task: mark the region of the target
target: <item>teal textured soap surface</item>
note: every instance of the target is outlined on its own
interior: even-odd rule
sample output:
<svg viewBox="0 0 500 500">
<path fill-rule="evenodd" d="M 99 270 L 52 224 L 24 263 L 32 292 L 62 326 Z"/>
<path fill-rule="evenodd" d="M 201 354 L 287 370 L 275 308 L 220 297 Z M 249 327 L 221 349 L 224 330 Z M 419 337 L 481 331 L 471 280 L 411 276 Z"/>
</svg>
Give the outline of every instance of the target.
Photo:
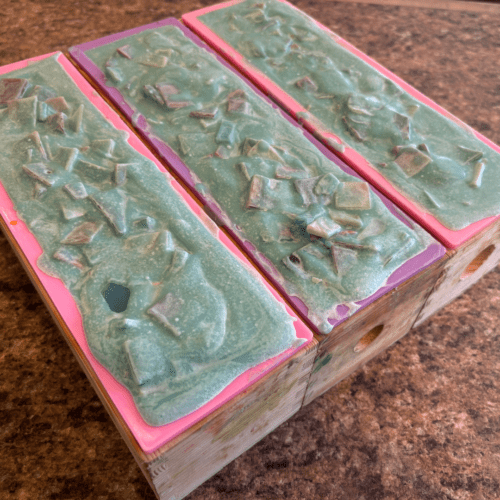
<svg viewBox="0 0 500 500">
<path fill-rule="evenodd" d="M 86 50 L 85 54 L 105 76 L 107 85 L 119 90 L 123 99 L 134 111 L 133 122 L 138 123 L 145 118 L 147 134 L 167 143 L 190 169 L 192 180 L 203 197 L 219 206 L 222 220 L 244 242 L 253 246 L 270 274 L 291 296 L 298 297 L 307 307 L 309 319 L 325 334 L 331 330 L 329 319 L 336 319 L 336 308 L 343 303 L 355 311 L 354 302 L 367 298 L 385 284 L 389 276 L 405 262 L 425 249 L 432 240 L 422 229 L 407 226 L 392 214 L 366 183 L 348 174 L 327 158 L 294 126 L 231 71 L 219 62 L 208 52 L 191 41 L 176 27 L 164 26 L 152 29 Z"/>
<path fill-rule="evenodd" d="M 416 99 L 367 63 L 342 46 L 332 34 L 322 29 L 310 18 L 288 4 L 274 0 L 246 1 L 201 15 L 198 19 L 232 47 L 243 55 L 245 59 L 284 90 L 307 110 L 301 117 L 313 123 L 319 119 L 322 124 L 320 128 L 334 133 L 347 145 L 359 153 L 398 190 L 449 229 L 459 230 L 477 221 L 500 213 L 500 154 L 477 138 L 468 127 L 448 118 Z"/>
<path fill-rule="evenodd" d="M 213 398 L 245 370 L 302 342 L 296 337 L 293 320 L 260 281 L 245 268 L 201 223 L 171 186 L 167 175 L 127 143 L 128 133 L 115 128 L 89 101 L 53 56 L 2 76 L 0 84 L 0 111 L 0 180 L 14 204 L 16 212 L 36 238 L 43 250 L 37 264 L 41 271 L 61 279 L 72 294 L 80 310 L 87 341 L 93 354 L 130 391 L 143 418 L 151 425 L 162 425 L 192 412 Z"/>
</svg>

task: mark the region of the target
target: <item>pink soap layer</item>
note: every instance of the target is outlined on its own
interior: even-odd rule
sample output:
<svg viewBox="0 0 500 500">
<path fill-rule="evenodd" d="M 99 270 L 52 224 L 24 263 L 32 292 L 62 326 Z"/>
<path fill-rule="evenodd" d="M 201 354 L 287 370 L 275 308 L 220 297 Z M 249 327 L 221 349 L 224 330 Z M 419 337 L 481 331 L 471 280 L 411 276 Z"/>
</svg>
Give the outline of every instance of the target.
<svg viewBox="0 0 500 500">
<path fill-rule="evenodd" d="M 115 379 L 93 356 L 87 343 L 80 312 L 72 295 L 60 280 L 44 273 L 37 267 L 37 259 L 42 253 L 42 249 L 33 235 L 24 223 L 19 219 L 9 196 L 0 182 L 0 214 L 25 256 L 32 270 L 41 282 L 53 305 L 71 333 L 97 378 L 136 440 L 140 448 L 146 453 L 152 453 L 221 406 L 248 388 L 277 366 L 305 347 L 312 339 L 312 333 L 288 306 L 279 295 L 247 262 L 243 255 L 234 244 L 225 234 L 214 229 L 216 236 L 240 261 L 250 272 L 254 273 L 275 297 L 278 301 L 284 304 L 288 313 L 295 319 L 294 325 L 297 337 L 308 341 L 298 348 L 292 348 L 248 370 L 233 381 L 216 397 L 199 409 L 184 417 L 164 426 L 154 427 L 147 424 L 142 418 L 136 408 L 130 392 Z M 90 85 L 63 54 L 59 54 L 57 59 L 82 92 L 103 115 L 118 129 L 126 131 L 129 135 L 128 142 L 134 149 L 155 163 L 161 171 L 166 172 L 146 146 L 138 138 Z M 184 201 L 201 220 L 207 221 L 207 216 L 196 203 L 177 182 L 169 175 L 171 184 Z M 34 62 L 51 56 L 58 53 L 52 53 L 11 64 L 0 68 L 0 75 L 25 67 Z"/>
<path fill-rule="evenodd" d="M 189 13 L 182 16 L 182 21 L 214 49 L 230 62 L 265 93 L 273 99 L 325 145 L 369 182 L 376 187 L 437 239 L 448 248 L 455 248 L 460 246 L 500 217 L 489 217 L 474 223 L 460 230 L 451 230 L 400 192 L 372 166 L 363 156 L 347 146 L 342 153 L 331 146 L 331 142 L 342 144 L 341 139 L 333 133 L 324 125 L 313 118 L 303 118 L 309 112 L 299 103 L 258 69 L 247 61 L 243 55 L 233 48 L 203 23 L 198 17 L 213 11 L 223 9 L 242 2 L 243 0 L 231 0 L 231 1 L 206 7 Z M 478 132 L 473 129 L 403 80 L 317 21 L 314 22 L 346 49 L 372 66 L 418 100 L 462 126 L 467 128 L 479 139 L 496 151 L 500 152 L 500 148 Z M 277 0 L 294 7 L 285 0 Z"/>
</svg>

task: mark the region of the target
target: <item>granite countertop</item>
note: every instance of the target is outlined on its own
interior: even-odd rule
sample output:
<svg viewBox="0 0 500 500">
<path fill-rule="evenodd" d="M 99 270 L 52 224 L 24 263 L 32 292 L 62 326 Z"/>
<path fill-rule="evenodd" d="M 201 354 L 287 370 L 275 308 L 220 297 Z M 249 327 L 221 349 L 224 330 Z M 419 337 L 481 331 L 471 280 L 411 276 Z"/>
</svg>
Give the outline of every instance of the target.
<svg viewBox="0 0 500 500">
<path fill-rule="evenodd" d="M 495 269 L 470 290 L 373 361 L 308 406 L 188 496 L 189 500 L 281 499 L 334 500 L 472 499 L 477 500 L 500 498 L 500 296 L 500 268 Z M 0 499 L 152 500 L 156 498 L 4 237 L 0 235 Z M 500 82 L 497 63 L 500 59 L 500 7 L 488 11 L 431 9 L 313 0 L 295 0 L 296 4 L 494 141 L 500 144 Z M 177 2 L 161 0 L 94 0 L 67 2 L 24 0 L 3 0 L 0 15 L 0 65 L 57 50 L 66 50 L 69 46 L 209 5 L 211 0 Z"/>
</svg>

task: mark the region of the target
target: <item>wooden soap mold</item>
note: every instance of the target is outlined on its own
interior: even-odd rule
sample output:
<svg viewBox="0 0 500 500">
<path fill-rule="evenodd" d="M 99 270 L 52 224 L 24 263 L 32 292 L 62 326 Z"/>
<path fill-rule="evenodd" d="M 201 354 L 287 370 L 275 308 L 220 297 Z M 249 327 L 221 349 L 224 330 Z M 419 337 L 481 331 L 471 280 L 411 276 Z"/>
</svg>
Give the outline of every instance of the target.
<svg viewBox="0 0 500 500">
<path fill-rule="evenodd" d="M 174 449 L 179 453 L 184 453 L 180 443 L 185 437 L 174 438 L 174 440 L 154 454 L 147 455 L 141 454 L 138 455 L 132 439 L 132 448 L 131 446 L 130 435 L 126 432 L 127 430 L 119 416 L 115 415 L 113 412 L 114 406 L 102 396 L 98 386 L 90 375 L 91 382 L 97 391 L 118 427 L 121 433 L 140 465 L 147 478 L 152 486 L 157 485 L 166 485 L 175 496 L 170 498 L 182 498 L 177 496 L 177 493 L 173 493 L 172 488 L 176 488 L 167 480 L 165 483 L 165 475 L 169 476 L 168 468 L 164 459 L 167 452 Z M 239 411 L 241 416 L 246 412 L 245 408 L 249 409 L 252 405 L 245 404 L 242 411 L 240 401 L 246 398 L 248 389 L 246 392 L 238 396 L 232 401 L 229 403 L 234 403 L 233 410 L 229 410 L 229 412 L 224 411 L 225 407 L 217 410 L 211 415 L 191 428 L 188 435 L 192 436 L 193 441 L 197 441 L 196 433 L 201 432 L 200 429 L 207 429 L 214 425 L 213 421 L 218 418 L 220 419 L 222 415 L 230 415 L 240 403 Z M 308 368 L 311 368 L 315 350 L 318 345 L 311 344 L 308 350 L 308 361 L 301 365 L 304 370 L 301 374 L 299 383 L 306 384 L 309 376 Z M 261 384 L 264 385 L 268 381 L 282 380 L 283 374 L 276 369 L 271 373 L 267 375 L 256 384 L 256 386 Z M 70 346 L 77 356 L 77 358 L 87 374 L 89 374 L 87 369 L 85 366 L 85 358 L 81 359 L 78 354 L 78 349 L 70 344 Z M 334 337 L 332 335 L 330 343 L 338 345 L 338 343 L 344 336 L 339 334 Z M 286 372 L 291 372 L 293 367 L 288 365 L 293 365 L 293 357 L 287 364 Z M 368 306 L 364 312 L 368 314 L 368 309 L 376 309 L 375 304 L 377 304 L 383 299 L 380 299 L 372 305 L 373 307 Z M 3 229 L 8 231 L 10 228 L 6 225 L 4 221 L 1 221 Z M 376 348 L 376 352 L 372 353 L 373 356 L 384 348 L 381 347 L 380 349 Z M 398 289 L 391 291 L 391 295 L 399 293 Z M 42 289 L 41 293 L 44 300 L 47 300 Z M 323 362 L 321 354 L 318 358 L 319 362 Z M 54 315 L 54 312 L 50 306 L 48 303 L 49 309 Z M 364 363 L 368 359 L 364 359 L 360 362 Z M 243 450 L 242 448 L 237 454 L 239 455 Z M 24 265 L 27 266 L 23 259 L 21 259 Z M 271 384 L 280 385 L 272 381 Z M 325 346 L 323 346 L 323 354 L 325 351 Z M 374 341 L 371 345 L 372 346 L 376 345 Z M 233 422 L 235 417 L 230 417 Z M 434 271 L 438 266 L 434 265 Z M 449 259 L 446 258 L 441 260 L 444 261 Z M 351 373 L 355 367 L 348 372 Z M 300 362 L 295 362 L 295 364 L 300 364 Z M 252 445 L 246 445 L 247 448 Z M 363 324 L 367 321 L 363 320 Z M 348 324 L 344 325 L 344 329 Z M 160 477 L 162 480 L 158 482 Z M 172 472 L 170 469 L 170 476 Z M 223 426 L 227 429 L 226 425 Z M 214 470 L 210 475 L 215 472 Z M 40 290 L 38 284 L 37 287 Z M 223 466 L 223 463 L 219 468 Z M 431 271 L 429 267 L 429 272 Z"/>
<path fill-rule="evenodd" d="M 17 215 L 4 188 L 0 184 L 0 194 L 3 200 L 0 225 L 31 280 L 41 296 L 71 349 L 155 492 L 160 497 L 165 498 L 158 483 L 161 478 L 161 488 L 167 487 L 162 466 L 174 449 L 178 449 L 189 436 L 193 440 L 200 439 L 209 431 L 210 437 L 205 452 L 212 457 L 217 453 L 221 442 L 226 450 L 219 460 L 210 459 L 201 483 L 237 456 L 232 454 L 231 446 L 238 446 L 238 455 L 300 409 L 317 347 L 317 343 L 303 323 L 296 319 L 296 332 L 307 341 L 298 348 L 292 348 L 244 373 L 223 392 L 229 389 L 232 394 L 220 395 L 196 412 L 188 416 L 192 421 L 181 428 L 176 424 L 183 419 L 159 428 L 152 428 L 143 424 L 148 432 L 158 429 L 154 441 L 160 445 L 154 450 L 147 450 L 152 442 L 141 443 L 140 429 L 131 424 L 116 392 L 109 379 L 128 397 L 126 404 L 133 406 L 132 412 L 138 415 L 130 395 L 92 356 L 85 341 L 78 340 L 74 333 L 75 325 L 82 323 L 74 300 L 60 280 L 45 275 L 36 265 L 36 260 L 41 250 L 36 240 Z M 197 204 L 173 179 L 172 185 L 199 218 L 212 228 L 215 235 L 240 261 L 247 270 L 259 278 L 277 299 L 283 302 L 276 293 L 248 263 L 241 253 L 224 234 L 219 232 Z M 59 53 L 58 60 L 82 91 L 117 128 L 128 130 L 126 126 L 69 62 Z M 237 411 L 241 414 L 267 415 L 266 425 L 252 427 L 244 440 L 231 426 L 241 424 L 238 420 L 232 425 Z M 172 480 L 173 498 L 180 498 L 190 492 L 196 486 Z M 130 133 L 129 144 L 137 150 L 154 161 L 154 157 L 134 134 Z M 50 54 L 0 68 L 0 74 L 26 66 L 30 62 L 57 54 Z M 196 448 L 190 452 L 200 459 L 204 455 Z M 176 460 L 175 465 L 182 468 L 184 462 Z M 171 425 L 178 426 L 166 432 Z M 289 313 L 294 313 L 285 305 Z"/>
<path fill-rule="evenodd" d="M 441 274 L 448 257 L 446 256 L 433 263 L 416 275 L 403 282 L 377 299 L 333 329 L 328 337 L 315 335 L 319 347 L 318 352 L 310 365 L 311 370 L 303 405 L 307 404 L 323 393 L 407 333 L 413 325 L 435 283 Z M 174 487 L 169 480 L 175 472 L 169 469 L 168 461 L 160 459 L 152 465 L 154 478 L 161 483 L 160 476 L 166 478 L 167 490 L 172 492 Z M 394 309 L 400 312 L 405 319 L 401 322 L 394 322 Z M 152 150 L 160 160 L 166 161 L 165 155 Z M 106 99 L 116 108 L 115 100 L 107 94 Z M 207 212 L 217 221 L 211 209 L 205 205 Z M 117 109 L 123 118 L 128 118 L 122 109 Z M 377 336 L 369 338 L 373 331 L 378 329 Z M 334 367 L 332 361 L 335 351 L 337 354 Z M 178 453 L 183 454 L 183 446 L 179 445 Z M 95 79 L 88 78 L 91 82 L 95 84 Z M 184 182 L 184 177 L 180 175 L 180 181 Z M 125 33 L 135 32 L 135 29 Z M 408 302 L 413 305 L 408 308 Z M 115 34 L 112 39 L 117 39 Z M 89 75 L 82 71 L 85 76 Z"/>
<path fill-rule="evenodd" d="M 450 230 L 416 203 L 408 199 L 387 180 L 361 155 L 346 145 L 342 153 L 336 145 L 342 144 L 341 139 L 331 132 L 327 126 L 314 117 L 308 118 L 309 113 L 304 107 L 268 77 L 245 59 L 243 55 L 233 48 L 197 18 L 201 15 L 240 3 L 245 0 L 233 0 L 207 7 L 182 15 L 182 21 L 210 46 L 235 67 L 261 90 L 268 95 L 318 139 L 333 153 L 339 157 L 416 221 L 449 249 L 458 248 L 472 237 L 485 229 L 495 220 L 500 219 L 500 215 L 483 219 L 457 231 Z M 472 132 L 478 139 L 500 153 L 500 148 L 481 134 L 473 129 L 383 66 L 311 17 L 313 22 L 344 48 L 366 62 L 418 100 Z M 276 0 L 286 4 L 304 14 L 302 11 L 285 0 Z"/>
</svg>

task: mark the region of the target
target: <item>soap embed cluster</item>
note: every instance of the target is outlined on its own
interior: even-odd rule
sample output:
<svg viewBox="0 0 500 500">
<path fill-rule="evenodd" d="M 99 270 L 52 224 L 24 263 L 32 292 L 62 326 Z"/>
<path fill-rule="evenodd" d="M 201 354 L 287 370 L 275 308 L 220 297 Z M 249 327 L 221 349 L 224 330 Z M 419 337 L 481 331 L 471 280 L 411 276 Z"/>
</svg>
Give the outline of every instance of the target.
<svg viewBox="0 0 500 500">
<path fill-rule="evenodd" d="M 449 229 L 459 230 L 475 222 L 500 213 L 500 154 L 481 141 L 465 124 L 447 117 L 418 100 L 345 47 L 335 35 L 323 29 L 312 19 L 289 4 L 278 0 L 245 0 L 201 15 L 198 19 L 231 47 L 243 55 L 247 72 L 253 67 L 274 82 L 306 110 L 299 115 L 322 133 L 335 134 L 344 144 L 356 151 L 403 194 Z M 331 142 L 337 150 L 337 143 Z"/>
<path fill-rule="evenodd" d="M 223 222 L 258 250 L 265 267 L 290 295 L 298 298 L 307 306 L 309 319 L 324 333 L 329 333 L 338 305 L 348 303 L 352 311 L 357 307 L 352 303 L 367 298 L 378 290 L 399 266 L 425 249 L 430 239 L 423 230 L 409 227 L 394 216 L 367 184 L 348 174 L 324 156 L 303 134 L 232 72 L 185 36 L 176 26 L 162 26 L 87 50 L 85 54 L 105 75 L 108 85 L 118 89 L 126 102 L 134 111 L 133 123 L 145 122 L 147 133 L 171 147 L 189 168 L 197 188 L 204 198 L 220 208 Z"/>
</svg>

